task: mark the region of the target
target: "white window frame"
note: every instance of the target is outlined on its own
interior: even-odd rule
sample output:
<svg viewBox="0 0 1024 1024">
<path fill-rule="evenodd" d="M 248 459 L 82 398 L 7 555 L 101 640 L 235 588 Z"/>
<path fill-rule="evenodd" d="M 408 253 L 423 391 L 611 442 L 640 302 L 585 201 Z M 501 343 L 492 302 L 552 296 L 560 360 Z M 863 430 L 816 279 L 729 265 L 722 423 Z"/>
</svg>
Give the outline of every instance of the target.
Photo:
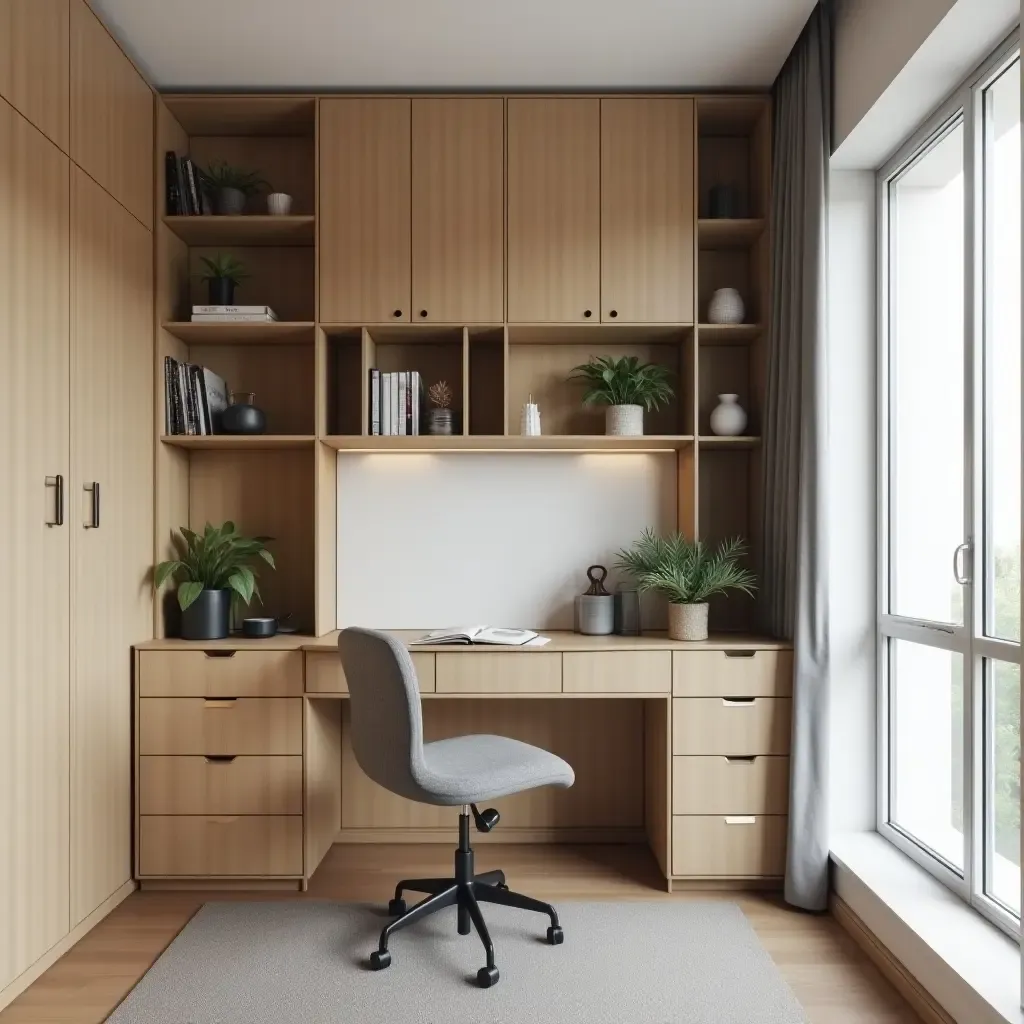
<svg viewBox="0 0 1024 1024">
<path fill-rule="evenodd" d="M 1016 940 L 1021 937 L 1021 920 L 985 893 L 984 802 L 985 767 L 983 663 L 988 658 L 1022 665 L 1021 644 L 984 637 L 982 569 L 979 528 L 983 521 L 983 409 L 984 303 L 984 205 L 982 164 L 984 91 L 1014 59 L 1020 48 L 1019 27 L 957 88 L 877 173 L 878 249 L 878 410 L 877 433 L 878 507 L 877 753 L 877 831 Z M 965 540 L 969 545 L 963 567 L 973 584 L 967 589 L 962 626 L 947 626 L 889 613 L 891 518 L 889 392 L 890 342 L 889 185 L 961 119 L 964 132 L 965 245 L 964 264 Z M 964 683 L 964 740 L 963 818 L 965 841 L 963 876 L 890 822 L 890 728 L 889 639 L 904 640 L 963 655 Z"/>
</svg>

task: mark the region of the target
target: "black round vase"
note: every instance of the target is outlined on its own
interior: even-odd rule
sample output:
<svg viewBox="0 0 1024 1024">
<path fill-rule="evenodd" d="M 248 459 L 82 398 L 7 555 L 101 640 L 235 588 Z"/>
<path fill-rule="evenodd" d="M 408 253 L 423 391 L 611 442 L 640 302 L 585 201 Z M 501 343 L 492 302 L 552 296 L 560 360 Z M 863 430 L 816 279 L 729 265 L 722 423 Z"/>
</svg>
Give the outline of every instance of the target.
<svg viewBox="0 0 1024 1024">
<path fill-rule="evenodd" d="M 208 283 L 208 297 L 210 305 L 234 305 L 234 297 L 235 281 L 227 278 L 209 278 Z"/>
<path fill-rule="evenodd" d="M 226 638 L 229 634 L 231 602 L 231 591 L 227 589 L 208 590 L 204 589 L 193 603 L 181 613 L 181 637 L 187 640 L 206 640 Z"/>
<path fill-rule="evenodd" d="M 263 434 L 266 429 L 266 416 L 264 412 L 253 404 L 231 404 L 221 413 L 221 428 L 223 433 L 230 434 Z"/>
</svg>

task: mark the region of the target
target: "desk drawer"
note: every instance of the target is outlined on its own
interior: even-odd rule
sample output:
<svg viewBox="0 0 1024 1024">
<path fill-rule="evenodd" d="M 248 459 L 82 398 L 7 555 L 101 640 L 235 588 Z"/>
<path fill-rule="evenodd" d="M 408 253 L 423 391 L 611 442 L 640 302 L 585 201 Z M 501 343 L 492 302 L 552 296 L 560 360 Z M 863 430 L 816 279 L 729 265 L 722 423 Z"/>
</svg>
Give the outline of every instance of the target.
<svg viewBox="0 0 1024 1024">
<path fill-rule="evenodd" d="M 674 875 L 706 878 L 719 877 L 778 877 L 784 875 L 785 863 L 787 818 L 783 815 L 743 816 L 686 816 L 673 816 L 672 869 Z"/>
<path fill-rule="evenodd" d="M 788 810 L 789 758 L 781 756 L 762 756 L 747 758 L 731 758 L 724 756 L 674 756 L 673 761 L 672 803 L 674 814 L 710 815 L 786 814 Z"/>
<path fill-rule="evenodd" d="M 217 700 L 198 698 L 142 698 L 139 703 L 139 754 L 144 755 L 243 755 L 251 754 L 302 755 L 302 698 L 239 698 L 231 700 Z"/>
<path fill-rule="evenodd" d="M 519 653 L 468 652 L 436 655 L 436 687 L 438 693 L 492 693 L 505 694 L 545 692 L 558 693 L 562 688 L 562 654 L 523 651 Z"/>
<path fill-rule="evenodd" d="M 673 702 L 673 753 L 680 755 L 724 754 L 729 755 L 785 755 L 789 754 L 791 698 L 753 698 L 735 701 L 724 698 L 675 698 Z"/>
<path fill-rule="evenodd" d="M 302 652 L 274 650 L 260 651 L 195 651 L 143 651 L 139 653 L 139 694 L 143 697 L 253 697 L 289 696 L 301 697 L 303 686 Z"/>
<path fill-rule="evenodd" d="M 139 760 L 139 808 L 142 815 L 296 815 L 302 813 L 302 756 L 243 756 L 218 759 L 196 756 L 142 756 Z"/>
<path fill-rule="evenodd" d="M 789 696 L 792 692 L 792 652 L 772 650 L 730 650 L 716 651 L 673 652 L 673 682 L 672 691 L 675 696 L 700 697 L 756 697 Z"/>
<path fill-rule="evenodd" d="M 297 876 L 303 873 L 302 816 L 164 816 L 142 815 L 139 827 L 139 869 L 142 876 L 158 877 L 177 876 Z"/>
<path fill-rule="evenodd" d="M 305 656 L 305 690 L 311 693 L 349 693 L 348 684 L 337 652 L 307 652 Z M 411 653 L 412 661 L 416 670 L 420 692 L 435 692 L 435 655 L 431 653 Z"/>
<path fill-rule="evenodd" d="M 563 655 L 563 688 L 565 692 L 626 693 L 668 693 L 671 689 L 671 651 L 642 651 L 626 652 L 605 651 L 568 653 Z"/>
</svg>

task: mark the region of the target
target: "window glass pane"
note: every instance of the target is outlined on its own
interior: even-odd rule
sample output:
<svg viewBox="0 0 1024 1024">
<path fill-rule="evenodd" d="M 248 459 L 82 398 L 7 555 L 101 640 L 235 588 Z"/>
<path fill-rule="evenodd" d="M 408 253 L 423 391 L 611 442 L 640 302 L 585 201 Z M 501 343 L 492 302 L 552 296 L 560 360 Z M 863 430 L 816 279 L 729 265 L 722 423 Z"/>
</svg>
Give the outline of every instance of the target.
<svg viewBox="0 0 1024 1024">
<path fill-rule="evenodd" d="M 986 799 L 986 892 L 1016 914 L 1020 913 L 1021 884 L 1020 853 L 1020 669 L 1018 665 L 997 661 L 985 661 L 986 698 L 986 755 L 987 775 L 985 787 Z"/>
<path fill-rule="evenodd" d="M 984 554 L 983 591 L 985 634 L 1005 639 L 1020 641 L 1021 347 L 1021 236 L 1020 65 L 1018 60 L 986 90 L 984 99 L 985 266 L 984 284 L 985 364 L 985 471 L 983 550 Z"/>
<path fill-rule="evenodd" d="M 964 863 L 963 806 L 963 657 L 958 654 L 892 638 L 889 642 L 890 697 L 890 819 L 900 830 L 962 872 Z"/>
<path fill-rule="evenodd" d="M 964 539 L 963 511 L 964 499 L 964 367 L 963 268 L 964 228 L 963 127 L 960 122 L 889 185 L 889 285 L 890 393 L 889 401 L 890 459 L 890 612 L 945 623 L 963 623 L 963 596 L 952 575 L 953 552 Z"/>
</svg>

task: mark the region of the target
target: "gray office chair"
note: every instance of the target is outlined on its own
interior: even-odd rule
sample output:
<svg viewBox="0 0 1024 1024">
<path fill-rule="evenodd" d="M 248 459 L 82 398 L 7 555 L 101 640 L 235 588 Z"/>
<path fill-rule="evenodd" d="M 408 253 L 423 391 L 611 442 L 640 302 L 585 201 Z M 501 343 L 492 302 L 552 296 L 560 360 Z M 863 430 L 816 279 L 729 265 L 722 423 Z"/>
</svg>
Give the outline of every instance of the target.
<svg viewBox="0 0 1024 1024">
<path fill-rule="evenodd" d="M 371 954 L 370 963 L 376 971 L 391 965 L 388 941 L 394 933 L 442 909 L 457 905 L 459 934 L 468 935 L 473 924 L 485 948 L 487 964 L 476 974 L 479 986 L 488 988 L 499 981 L 493 946 L 478 903 L 489 902 L 547 914 L 550 919 L 546 940 L 554 946 L 564 941 L 556 910 L 550 905 L 509 890 L 501 870 L 474 875 L 474 855 L 469 840 L 470 813 L 479 831 L 488 833 L 500 819 L 496 809 L 477 810 L 476 803 L 548 785 L 566 788 L 574 784 L 574 771 L 564 760 L 546 751 L 510 738 L 492 735 L 463 736 L 424 744 L 419 691 L 414 666 L 404 645 L 384 632 L 350 627 L 339 634 L 339 652 L 350 692 L 351 738 L 354 756 L 365 773 L 384 788 L 409 799 L 437 806 L 462 806 L 453 878 L 406 879 L 398 883 L 388 911 L 395 918 L 382 930 L 378 949 Z M 404 891 L 427 893 L 427 898 L 408 909 L 403 898 Z"/>
</svg>

